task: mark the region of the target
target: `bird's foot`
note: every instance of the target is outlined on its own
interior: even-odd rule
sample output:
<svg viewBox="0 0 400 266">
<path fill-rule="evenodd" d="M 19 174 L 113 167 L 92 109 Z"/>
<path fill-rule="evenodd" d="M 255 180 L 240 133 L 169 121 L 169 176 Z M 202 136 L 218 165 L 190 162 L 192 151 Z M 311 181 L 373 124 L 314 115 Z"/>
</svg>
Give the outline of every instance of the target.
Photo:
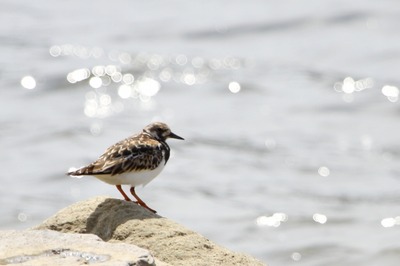
<svg viewBox="0 0 400 266">
<path fill-rule="evenodd" d="M 137 204 L 145 208 L 154 213 L 157 213 L 155 210 L 149 207 L 143 202 L 137 202 Z"/>
</svg>

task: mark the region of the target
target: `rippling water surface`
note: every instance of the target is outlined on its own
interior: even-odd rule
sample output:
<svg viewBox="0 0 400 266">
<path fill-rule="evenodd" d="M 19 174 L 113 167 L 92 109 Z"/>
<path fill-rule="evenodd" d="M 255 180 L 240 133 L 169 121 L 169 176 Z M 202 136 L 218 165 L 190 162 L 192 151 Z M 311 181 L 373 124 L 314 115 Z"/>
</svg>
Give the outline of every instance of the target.
<svg viewBox="0 0 400 266">
<path fill-rule="evenodd" d="M 153 120 L 166 121 L 177 134 L 185 137 L 186 141 L 168 141 L 173 150 L 170 161 L 162 174 L 144 189 L 138 189 L 139 195 L 162 215 L 177 221 L 234 250 L 249 253 L 272 265 L 398 265 L 400 261 L 400 183 L 398 162 L 400 154 L 399 134 L 400 4 L 395 1 L 259 1 L 170 1 L 106 1 L 83 2 L 3 1 L 0 13 L 0 99 L 2 114 L 0 118 L 0 163 L 2 167 L 0 194 L 0 229 L 29 228 L 71 203 L 99 195 L 121 197 L 115 188 L 92 178 L 73 179 L 64 175 L 68 167 L 90 163 L 111 144 L 136 132 Z"/>
</svg>

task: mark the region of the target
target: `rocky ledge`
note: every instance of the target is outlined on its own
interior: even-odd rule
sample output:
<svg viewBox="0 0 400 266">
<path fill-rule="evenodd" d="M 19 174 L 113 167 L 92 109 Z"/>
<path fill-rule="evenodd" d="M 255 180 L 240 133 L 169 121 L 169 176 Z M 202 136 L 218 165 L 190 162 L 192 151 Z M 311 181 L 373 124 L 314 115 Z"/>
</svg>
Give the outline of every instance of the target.
<svg viewBox="0 0 400 266">
<path fill-rule="evenodd" d="M 88 264 L 111 265 L 228 265 L 264 265 L 263 263 L 247 255 L 233 252 L 212 242 L 204 237 L 172 221 L 151 212 L 131 202 L 103 197 L 97 197 L 92 199 L 74 204 L 60 211 L 32 230 L 18 231 L 0 231 L 0 265 L 81 265 Z"/>
</svg>

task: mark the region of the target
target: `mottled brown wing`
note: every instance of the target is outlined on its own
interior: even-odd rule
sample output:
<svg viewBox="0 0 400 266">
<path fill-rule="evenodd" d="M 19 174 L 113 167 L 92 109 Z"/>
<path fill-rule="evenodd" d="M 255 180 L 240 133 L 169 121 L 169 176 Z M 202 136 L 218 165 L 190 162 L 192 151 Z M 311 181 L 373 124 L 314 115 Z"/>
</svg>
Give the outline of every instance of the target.
<svg viewBox="0 0 400 266">
<path fill-rule="evenodd" d="M 162 161 L 163 156 L 162 151 L 162 146 L 159 142 L 144 135 L 139 135 L 121 141 L 108 148 L 103 155 L 102 155 L 94 162 L 89 165 L 78 170 L 71 175 L 115 175 L 133 171 L 152 170 L 156 168 Z"/>
</svg>

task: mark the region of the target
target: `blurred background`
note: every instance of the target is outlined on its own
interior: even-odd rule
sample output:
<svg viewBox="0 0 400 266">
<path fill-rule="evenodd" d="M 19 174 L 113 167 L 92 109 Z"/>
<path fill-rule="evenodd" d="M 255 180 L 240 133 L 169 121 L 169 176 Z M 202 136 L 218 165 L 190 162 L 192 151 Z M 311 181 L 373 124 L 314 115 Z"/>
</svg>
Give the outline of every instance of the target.
<svg viewBox="0 0 400 266">
<path fill-rule="evenodd" d="M 185 137 L 185 141 L 169 140 L 172 151 L 171 159 L 161 175 L 138 193 L 159 214 L 176 221 L 233 250 L 248 253 L 271 265 L 397 265 L 400 261 L 400 171 L 398 164 L 400 153 L 399 135 L 400 3 L 392 0 L 374 1 L 311 0 L 307 1 L 181 1 L 127 1 L 26 1 L 4 0 L 0 10 L 0 162 L 1 168 L 0 229 L 22 229 L 34 226 L 60 209 L 73 203 L 100 195 L 122 198 L 116 189 L 91 177 L 77 179 L 64 175 L 68 168 L 81 166 L 95 160 L 110 144 L 138 132 L 151 121 L 165 121 L 176 134 Z"/>
</svg>

